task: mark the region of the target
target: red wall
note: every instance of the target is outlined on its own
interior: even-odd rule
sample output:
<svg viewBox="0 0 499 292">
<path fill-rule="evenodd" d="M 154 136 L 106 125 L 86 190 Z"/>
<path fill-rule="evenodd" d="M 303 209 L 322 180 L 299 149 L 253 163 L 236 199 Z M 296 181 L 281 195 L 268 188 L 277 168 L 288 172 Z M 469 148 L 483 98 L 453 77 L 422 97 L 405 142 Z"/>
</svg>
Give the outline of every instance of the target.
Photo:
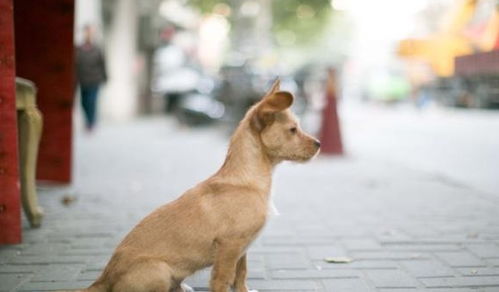
<svg viewBox="0 0 499 292">
<path fill-rule="evenodd" d="M 17 76 L 29 79 L 35 82 L 38 88 L 37 103 L 43 115 L 44 123 L 38 162 L 37 179 L 66 183 L 71 182 L 72 158 L 72 112 L 74 92 L 74 68 L 73 61 L 74 51 L 73 40 L 74 0 L 14 0 L 14 9 L 16 57 L 16 64 Z"/>
<path fill-rule="evenodd" d="M 5 244 L 21 243 L 20 194 L 18 168 L 17 127 L 17 119 L 15 105 L 15 64 L 12 3 L 12 0 L 0 0 L 0 243 Z"/>
</svg>

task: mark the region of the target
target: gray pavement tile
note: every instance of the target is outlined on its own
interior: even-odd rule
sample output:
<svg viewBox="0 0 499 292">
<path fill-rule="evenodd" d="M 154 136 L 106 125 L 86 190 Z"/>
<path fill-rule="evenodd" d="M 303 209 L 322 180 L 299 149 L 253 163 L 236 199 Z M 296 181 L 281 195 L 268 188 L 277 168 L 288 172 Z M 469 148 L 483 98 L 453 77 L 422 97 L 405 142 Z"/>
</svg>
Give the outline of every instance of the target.
<svg viewBox="0 0 499 292">
<path fill-rule="evenodd" d="M 92 261 L 92 257 L 88 256 L 64 255 L 50 255 L 43 254 L 39 255 L 27 255 L 25 256 L 21 255 L 11 259 L 8 262 L 8 264 L 20 265 L 21 264 L 29 265 L 44 264 L 42 265 L 51 264 L 84 264 L 88 262 Z"/>
<path fill-rule="evenodd" d="M 14 289 L 24 282 L 29 281 L 31 275 L 23 274 L 0 274 L 0 283 L 1 283 L 0 287 L 0 291 L 9 291 Z"/>
<path fill-rule="evenodd" d="M 267 236 L 263 238 L 263 243 L 270 246 L 274 245 L 285 246 L 292 246 L 315 245 L 319 245 L 334 244 L 337 242 L 337 238 L 333 236 L 320 236 L 294 237 L 269 237 Z"/>
<path fill-rule="evenodd" d="M 430 258 L 430 255 L 424 252 L 419 252 L 397 251 L 372 251 L 370 252 L 351 252 L 351 257 L 357 260 L 404 260 L 423 259 Z"/>
<path fill-rule="evenodd" d="M 286 246 L 252 246 L 248 252 L 249 255 L 273 254 L 284 253 L 284 254 L 300 252 L 304 252 L 304 248 L 301 246 L 292 247 Z"/>
<path fill-rule="evenodd" d="M 322 260 L 327 257 L 338 257 L 343 256 L 341 257 L 347 256 L 347 255 L 346 251 L 342 248 L 341 247 L 332 245 L 326 246 L 311 245 L 306 248 L 308 256 L 312 259 L 315 260 Z"/>
<path fill-rule="evenodd" d="M 477 292 L 477 291 L 481 292 L 485 292 L 484 288 L 478 289 L 480 290 L 473 288 L 437 288 L 433 289 L 426 289 L 423 291 L 428 292 Z"/>
<path fill-rule="evenodd" d="M 61 282 L 72 281 L 76 280 L 78 276 L 84 268 L 84 265 L 76 264 L 71 265 L 65 264 L 49 264 L 49 265 L 42 267 L 35 273 L 31 279 L 32 282 L 49 282 L 54 281 Z"/>
<path fill-rule="evenodd" d="M 377 288 L 406 288 L 417 287 L 419 286 L 418 282 L 411 277 L 407 274 L 401 271 L 389 270 L 379 270 L 375 271 L 365 271 L 368 277 Z"/>
<path fill-rule="evenodd" d="M 484 260 L 488 265 L 496 267 L 499 267 L 499 258 L 490 258 L 492 259 L 488 259 Z"/>
<path fill-rule="evenodd" d="M 266 261 L 271 269 L 275 270 L 278 269 L 307 269 L 311 264 L 302 253 L 292 253 L 288 254 L 270 254 L 266 255 Z"/>
<path fill-rule="evenodd" d="M 94 281 L 101 275 L 101 271 L 83 271 L 77 275 L 77 280 L 80 281 Z"/>
<path fill-rule="evenodd" d="M 324 279 L 347 278 L 358 278 L 362 275 L 359 271 L 353 270 L 279 270 L 275 271 L 272 271 L 271 276 L 274 279 Z"/>
<path fill-rule="evenodd" d="M 452 267 L 476 267 L 485 266 L 485 263 L 478 258 L 474 256 L 468 252 L 464 251 L 457 252 L 438 252 L 434 254 Z"/>
<path fill-rule="evenodd" d="M 490 243 L 486 244 L 469 244 L 465 246 L 475 255 L 481 258 L 499 258 L 499 245 L 498 245 L 494 243 Z"/>
<path fill-rule="evenodd" d="M 368 286 L 364 280 L 360 279 L 330 279 L 328 280 L 324 280 L 322 281 L 327 291 L 342 292 L 368 292 L 375 291 L 375 289 Z"/>
<path fill-rule="evenodd" d="M 464 249 L 458 244 L 389 244 L 384 246 L 384 249 L 388 251 L 398 251 L 421 252 L 444 251 L 446 252 L 451 251 L 459 251 Z"/>
<path fill-rule="evenodd" d="M 317 291 L 319 287 L 314 281 L 306 280 L 248 280 L 248 286 L 252 289 L 266 291 Z"/>
<path fill-rule="evenodd" d="M 72 281 L 68 282 L 28 282 L 23 284 L 19 287 L 18 291 L 26 292 L 41 291 L 51 291 L 58 290 L 71 289 L 71 290 L 84 288 L 89 286 L 94 281 Z"/>
<path fill-rule="evenodd" d="M 435 278 L 431 278 L 419 279 L 426 287 L 433 288 L 441 288 L 478 287 L 497 287 L 499 292 L 499 277 L 491 276 L 478 276 L 476 277 L 457 277 Z"/>
<path fill-rule="evenodd" d="M 341 240 L 341 241 L 347 250 L 352 251 L 374 251 L 382 249 L 381 245 L 376 241 L 374 239 L 368 238 L 346 238 Z"/>
<path fill-rule="evenodd" d="M 403 261 L 399 262 L 408 272 L 411 275 L 417 278 L 422 277 L 437 277 L 454 276 L 455 272 L 450 268 L 435 260 L 413 260 L 409 261 Z"/>
<path fill-rule="evenodd" d="M 340 264 L 328 263 L 324 261 L 313 261 L 314 266 L 319 267 L 322 269 L 396 269 L 400 268 L 399 264 L 395 261 L 389 260 L 359 260 L 355 259 L 349 263 Z"/>
<path fill-rule="evenodd" d="M 468 276 L 499 276 L 499 268 L 484 268 L 479 267 L 475 268 L 460 268 L 456 269 L 461 275 Z"/>
<path fill-rule="evenodd" d="M 421 291 L 416 288 L 383 288 L 375 290 L 378 292 L 412 292 Z"/>
<path fill-rule="evenodd" d="M 22 253 L 20 249 L 16 249 L 8 248 L 10 249 L 0 247 L 0 265 L 1 265 L 9 261 Z"/>
<path fill-rule="evenodd" d="M 57 254 L 67 250 L 70 246 L 68 244 L 60 243 L 55 244 L 53 243 L 49 243 L 43 242 L 41 243 L 34 243 L 21 250 L 20 254 L 25 255 L 29 255 L 50 254 Z"/>
<path fill-rule="evenodd" d="M 45 266 L 43 265 L 18 265 L 2 264 L 4 265 L 0 265 L 0 274 L 17 273 L 32 273 L 36 272 L 39 268 Z"/>
</svg>

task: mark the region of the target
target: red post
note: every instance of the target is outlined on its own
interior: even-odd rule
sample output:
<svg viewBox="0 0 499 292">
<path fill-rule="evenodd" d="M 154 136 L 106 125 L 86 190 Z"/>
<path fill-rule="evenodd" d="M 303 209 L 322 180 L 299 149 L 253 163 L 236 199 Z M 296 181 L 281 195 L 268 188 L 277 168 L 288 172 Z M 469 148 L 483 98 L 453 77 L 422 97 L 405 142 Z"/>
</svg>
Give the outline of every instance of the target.
<svg viewBox="0 0 499 292">
<path fill-rule="evenodd" d="M 321 154 L 338 155 L 343 155 L 343 148 L 337 108 L 336 83 L 336 73 L 333 69 L 329 69 L 326 90 L 326 104 L 323 110 L 321 129 L 320 133 L 321 149 Z"/>
<path fill-rule="evenodd" d="M 74 17 L 74 0 L 14 0 L 15 41 L 16 47 L 16 68 L 18 76 L 31 80 L 35 83 L 38 89 L 37 96 L 37 104 L 43 115 L 44 125 L 39 151 L 37 174 L 38 179 L 64 183 L 71 182 L 72 158 L 72 113 L 74 93 L 74 63 L 73 59 L 74 51 L 73 37 Z"/>
<path fill-rule="evenodd" d="M 13 15 L 13 5 L 12 0 L 0 0 L 0 244 L 13 244 L 21 242 L 20 192 L 19 181 L 19 168 L 18 151 L 17 128 L 17 115 L 15 101 L 15 63 L 14 40 Z"/>
</svg>

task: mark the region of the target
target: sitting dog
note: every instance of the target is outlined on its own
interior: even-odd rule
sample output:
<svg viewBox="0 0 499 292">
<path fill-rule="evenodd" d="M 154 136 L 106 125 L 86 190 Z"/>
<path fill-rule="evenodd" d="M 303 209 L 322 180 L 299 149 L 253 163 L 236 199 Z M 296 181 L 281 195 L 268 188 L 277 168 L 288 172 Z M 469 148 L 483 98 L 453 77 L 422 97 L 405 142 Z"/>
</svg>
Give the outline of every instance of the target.
<svg viewBox="0 0 499 292">
<path fill-rule="evenodd" d="M 185 192 L 181 197 L 159 208 L 143 219 L 120 243 L 100 277 L 88 288 L 82 291 L 93 292 L 103 291 L 118 292 L 184 292 L 193 290 L 181 282 L 188 276 L 203 268 L 213 266 L 210 283 L 210 290 L 214 292 L 227 292 L 231 287 L 238 292 L 249 292 L 246 283 L 246 250 L 259 233 L 266 222 L 273 168 L 280 162 L 286 160 L 306 162 L 319 152 L 320 142 L 301 130 L 295 117 L 289 109 L 293 101 L 292 93 L 279 90 L 279 81 L 276 81 L 262 100 L 249 109 L 233 135 L 224 164 L 214 175 Z"/>
</svg>

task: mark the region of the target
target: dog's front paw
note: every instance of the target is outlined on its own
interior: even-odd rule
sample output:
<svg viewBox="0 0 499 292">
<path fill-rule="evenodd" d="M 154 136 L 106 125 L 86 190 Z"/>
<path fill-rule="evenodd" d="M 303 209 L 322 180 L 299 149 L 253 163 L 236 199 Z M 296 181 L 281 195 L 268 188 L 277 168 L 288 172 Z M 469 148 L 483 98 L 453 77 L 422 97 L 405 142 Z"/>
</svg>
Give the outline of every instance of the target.
<svg viewBox="0 0 499 292">
<path fill-rule="evenodd" d="M 181 286 L 182 291 L 185 292 L 195 292 L 195 290 L 191 287 L 184 283 L 182 283 Z"/>
</svg>

